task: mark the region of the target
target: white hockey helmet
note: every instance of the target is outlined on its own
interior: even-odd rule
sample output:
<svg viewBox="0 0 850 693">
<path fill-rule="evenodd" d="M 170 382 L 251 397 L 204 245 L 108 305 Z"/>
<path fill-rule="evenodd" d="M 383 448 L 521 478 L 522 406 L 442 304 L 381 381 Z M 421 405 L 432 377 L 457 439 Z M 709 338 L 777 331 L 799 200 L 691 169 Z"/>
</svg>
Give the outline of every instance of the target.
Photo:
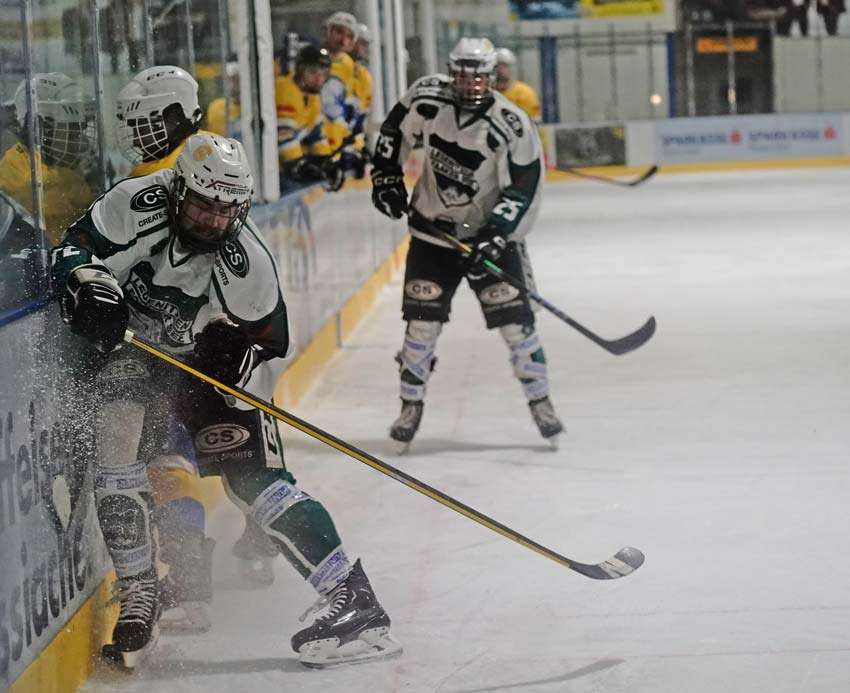
<svg viewBox="0 0 850 693">
<path fill-rule="evenodd" d="M 357 40 L 361 41 L 369 45 L 372 41 L 372 34 L 371 30 L 368 25 L 362 23 L 358 24 L 357 36 Z"/>
<path fill-rule="evenodd" d="M 507 48 L 501 47 L 495 50 L 496 62 L 497 65 L 507 65 L 512 67 L 517 64 L 517 58 L 514 52 Z"/>
<path fill-rule="evenodd" d="M 167 155 L 187 137 L 197 131 L 202 114 L 198 99 L 198 84 L 188 72 L 177 66 L 157 66 L 141 71 L 121 89 L 116 99 L 119 146 L 126 157 L 135 164 L 141 161 L 155 161 Z"/>
<path fill-rule="evenodd" d="M 175 164 L 175 177 L 171 200 L 175 231 L 183 246 L 193 252 L 214 252 L 239 234 L 250 209 L 253 193 L 253 178 L 245 150 L 238 141 L 206 133 L 192 135 L 188 138 Z"/>
<path fill-rule="evenodd" d="M 354 35 L 355 39 L 359 36 L 359 30 L 360 26 L 357 21 L 354 15 L 348 12 L 340 11 L 335 12 L 326 19 L 324 25 L 326 29 L 338 26 L 349 29 Z"/>
<path fill-rule="evenodd" d="M 84 99 L 79 84 L 73 79 L 62 73 L 36 73 L 32 78 L 35 89 L 35 111 L 39 118 L 40 144 L 45 163 L 70 168 L 78 166 L 90 151 L 93 134 L 93 122 L 88 113 L 88 105 Z M 27 80 L 23 80 L 16 89 L 14 100 L 15 113 L 22 137 L 31 124 L 28 107 Z"/>
<path fill-rule="evenodd" d="M 453 87 L 456 99 L 463 108 L 477 108 L 489 102 L 492 97 L 491 92 L 491 82 L 496 63 L 496 56 L 495 49 L 491 41 L 486 38 L 462 38 L 450 53 L 448 66 L 449 72 L 453 79 Z"/>
</svg>

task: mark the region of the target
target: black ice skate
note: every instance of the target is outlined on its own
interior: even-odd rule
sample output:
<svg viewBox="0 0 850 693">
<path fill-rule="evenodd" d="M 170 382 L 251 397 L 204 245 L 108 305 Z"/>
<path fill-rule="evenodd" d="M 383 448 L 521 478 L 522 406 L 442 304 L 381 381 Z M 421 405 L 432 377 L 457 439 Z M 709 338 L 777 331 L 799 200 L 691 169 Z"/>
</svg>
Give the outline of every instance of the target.
<svg viewBox="0 0 850 693">
<path fill-rule="evenodd" d="M 347 578 L 336 587 L 328 596 L 321 599 L 302 616 L 303 621 L 312 611 L 327 607 L 327 613 L 316 619 L 311 626 L 296 633 L 292 638 L 292 648 L 300 654 L 299 661 L 307 667 L 322 668 L 343 664 L 356 663 L 400 655 L 402 651 L 401 645 L 390 636 L 390 618 L 380 605 L 358 560 Z"/>
<path fill-rule="evenodd" d="M 133 577 L 118 579 L 113 586 L 113 596 L 109 603 L 119 602 L 120 606 L 120 613 L 112 635 L 113 643 L 102 646 L 103 657 L 122 665 L 128 669 L 133 669 L 140 665 L 149 655 L 157 644 L 159 632 L 157 623 L 160 609 L 159 586 L 155 570 L 152 568 Z"/>
<path fill-rule="evenodd" d="M 398 442 L 397 453 L 400 455 L 407 452 L 413 439 L 417 432 L 420 425 L 424 406 L 424 402 L 407 400 L 402 399 L 402 407 L 400 415 L 392 425 L 390 431 L 390 438 Z"/>
<path fill-rule="evenodd" d="M 215 541 L 204 537 L 202 532 L 198 531 L 196 535 L 183 536 L 177 552 L 169 552 L 168 560 L 169 572 L 160 582 L 160 599 L 162 611 L 160 623 L 163 630 L 182 632 L 200 633 L 208 631 L 211 626 L 207 605 L 212 602 L 212 557 Z"/>
<path fill-rule="evenodd" d="M 233 554 L 239 559 L 240 573 L 247 584 L 257 587 L 271 585 L 274 581 L 273 560 L 278 555 L 279 550 L 260 527 L 252 519 L 246 518 L 246 527 L 242 535 L 235 543 L 232 549 Z"/>
<path fill-rule="evenodd" d="M 555 412 L 550 400 L 548 396 L 537 400 L 530 401 L 529 405 L 532 415 L 541 435 L 550 445 L 554 450 L 558 450 L 558 435 L 563 433 L 564 429 L 563 425 Z"/>
</svg>

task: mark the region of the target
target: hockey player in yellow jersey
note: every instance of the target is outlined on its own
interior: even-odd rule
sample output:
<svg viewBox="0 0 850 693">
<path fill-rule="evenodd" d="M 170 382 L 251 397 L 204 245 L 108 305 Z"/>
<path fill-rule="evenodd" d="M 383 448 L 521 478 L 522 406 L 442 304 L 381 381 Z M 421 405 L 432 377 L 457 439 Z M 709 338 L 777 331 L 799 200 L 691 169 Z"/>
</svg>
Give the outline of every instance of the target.
<svg viewBox="0 0 850 693">
<path fill-rule="evenodd" d="M 172 447 L 153 459 L 148 468 L 148 475 L 154 492 L 155 518 L 160 544 L 160 560 L 169 567 L 161 582 L 163 616 L 162 626 L 175 630 L 203 632 L 211 626 L 206 606 L 212 599 L 211 579 L 213 540 L 206 537 L 206 517 L 201 486 L 187 434 L 176 425 L 170 436 Z M 125 157 L 135 164 L 131 176 L 143 176 L 174 167 L 187 139 L 199 130 L 202 113 L 198 99 L 198 84 L 192 76 L 179 66 L 153 66 L 140 72 L 121 89 L 116 98 L 117 136 L 119 145 Z M 134 210 L 147 206 L 154 210 L 158 204 L 157 191 L 150 189 L 131 203 Z"/>
<path fill-rule="evenodd" d="M 330 146 L 334 149 L 339 148 L 352 133 L 354 117 L 355 85 L 355 64 L 350 54 L 355 45 L 359 26 L 355 17 L 347 12 L 336 12 L 329 17 L 325 23 L 325 36 L 324 47 L 328 52 L 332 60 L 330 74 L 321 91 L 322 109 L 326 119 L 325 132 Z"/>
<path fill-rule="evenodd" d="M 76 81 L 61 73 L 41 73 L 33 76 L 39 125 L 37 130 L 40 134 L 40 161 L 36 162 L 42 183 L 42 208 L 48 245 L 54 245 L 71 222 L 83 213 L 95 196 L 79 169 L 91 148 L 90 128 L 80 87 Z M 23 80 L 17 88 L 14 99 L 15 121 L 15 134 L 20 140 L 7 150 L 0 161 L 0 189 L 32 214 L 35 207 L 32 189 L 32 165 L 29 147 L 29 137 L 33 123 L 27 105 L 27 81 Z"/>
<path fill-rule="evenodd" d="M 496 52 L 496 64 L 494 88 L 509 100 L 521 108 L 528 114 L 532 121 L 539 124 L 542 117 L 540 101 L 534 89 L 526 83 L 513 78 L 513 74 L 517 61 L 515 54 L 507 48 L 498 48 Z"/>
<path fill-rule="evenodd" d="M 325 136 L 325 125 L 320 94 L 329 77 L 331 66 L 331 58 L 327 50 L 308 45 L 302 48 L 296 56 L 293 71 L 276 78 L 275 91 L 276 100 L 279 156 L 282 176 L 285 180 L 301 184 L 325 182 L 331 190 L 338 190 L 344 179 L 342 170 L 337 162 L 334 150 Z"/>
<path fill-rule="evenodd" d="M 344 167 L 352 169 L 355 178 L 363 178 L 365 174 L 365 167 L 369 159 L 369 154 L 365 139 L 367 123 L 373 99 L 373 79 L 368 67 L 369 55 L 371 40 L 371 32 L 368 26 L 361 23 L 358 28 L 358 34 L 352 54 L 355 64 L 353 89 L 354 93 L 354 103 L 353 132 L 355 139 L 353 146 L 353 152 L 344 151 L 343 155 Z"/>
</svg>

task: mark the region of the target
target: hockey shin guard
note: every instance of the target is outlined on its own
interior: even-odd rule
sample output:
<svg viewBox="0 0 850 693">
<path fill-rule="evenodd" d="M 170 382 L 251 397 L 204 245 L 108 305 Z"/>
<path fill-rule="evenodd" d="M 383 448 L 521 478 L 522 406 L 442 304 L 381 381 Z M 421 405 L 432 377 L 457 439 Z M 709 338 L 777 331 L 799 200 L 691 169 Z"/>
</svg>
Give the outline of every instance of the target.
<svg viewBox="0 0 850 693">
<path fill-rule="evenodd" d="M 549 395 L 549 383 L 545 355 L 534 325 L 509 324 L 499 328 L 500 332 L 510 351 L 510 359 L 515 375 L 521 382 L 526 398 L 530 401 L 540 399 Z"/>
<path fill-rule="evenodd" d="M 436 343 L 442 328 L 442 323 L 431 321 L 410 320 L 407 325 L 402 351 L 397 354 L 396 359 L 400 366 L 400 395 L 402 399 L 412 401 L 422 401 L 425 396 L 427 382 L 434 368 L 436 361 L 435 353 Z"/>
<path fill-rule="evenodd" d="M 99 413 L 97 420 L 97 453 L 95 471 L 95 495 L 98 518 L 106 546 L 111 556 L 118 578 L 131 577 L 153 567 L 154 552 L 151 517 L 153 500 L 145 465 L 136 459 L 140 441 L 145 409 L 140 403 L 117 401 L 111 403 Z"/>
<path fill-rule="evenodd" d="M 290 564 L 322 594 L 329 592 L 351 571 L 351 564 L 346 555 L 332 519 L 323 505 L 286 480 L 276 479 L 258 494 L 251 504 L 247 514 L 266 534 L 280 550 Z M 226 486 L 229 494 L 236 494 L 233 479 Z"/>
</svg>

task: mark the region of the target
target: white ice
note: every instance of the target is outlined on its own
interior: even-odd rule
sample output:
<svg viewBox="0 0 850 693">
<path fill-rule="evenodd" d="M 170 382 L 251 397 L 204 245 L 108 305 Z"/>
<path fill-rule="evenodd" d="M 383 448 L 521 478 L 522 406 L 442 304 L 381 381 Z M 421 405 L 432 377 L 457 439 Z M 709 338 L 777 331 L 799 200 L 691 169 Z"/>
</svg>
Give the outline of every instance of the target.
<svg viewBox="0 0 850 693">
<path fill-rule="evenodd" d="M 539 223 L 529 240 L 540 293 L 575 318 L 609 338 L 626 334 L 654 313 L 660 326 L 653 340 L 637 352 L 614 358 L 544 311 L 537 318 L 550 365 L 554 403 L 569 429 L 558 452 L 549 452 L 534 429 L 498 333 L 488 332 L 468 288 L 462 287 L 440 342 L 422 427 L 408 458 L 393 458 L 386 432 L 398 409 L 395 352 L 401 343 L 400 281 L 389 287 L 374 310 L 295 413 L 563 554 L 582 562 L 598 562 L 629 544 L 645 551 L 647 563 L 632 576 L 610 582 L 594 582 L 520 547 L 299 433 L 288 433 L 288 463 L 303 487 L 328 505 L 351 554 L 359 555 L 406 651 L 398 660 L 319 672 L 302 669 L 287 644 L 313 594 L 281 558 L 272 588 L 243 591 L 228 551 L 241 530 L 240 514 L 224 507 L 212 523 L 218 537 L 212 631 L 208 635 L 165 638 L 150 669 L 130 677 L 100 670 L 83 690 L 164 692 L 299 691 L 434 691 L 464 693 L 517 690 L 611 693 L 836 692 L 850 690 L 850 465 L 848 461 L 850 352 L 850 169 L 659 176 L 641 188 L 622 189 L 597 183 L 550 184 Z"/>
</svg>

